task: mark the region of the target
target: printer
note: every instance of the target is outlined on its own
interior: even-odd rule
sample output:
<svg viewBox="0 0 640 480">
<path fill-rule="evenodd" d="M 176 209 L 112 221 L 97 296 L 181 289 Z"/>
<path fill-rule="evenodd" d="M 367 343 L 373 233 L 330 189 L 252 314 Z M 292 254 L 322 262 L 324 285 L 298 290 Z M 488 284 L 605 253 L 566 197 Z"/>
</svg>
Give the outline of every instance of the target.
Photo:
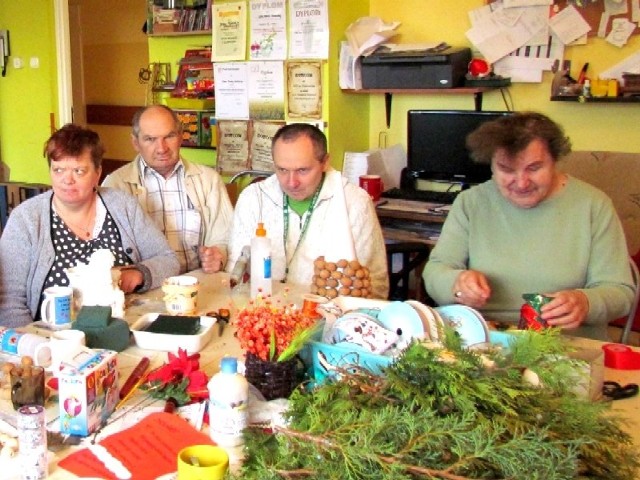
<svg viewBox="0 0 640 480">
<path fill-rule="evenodd" d="M 454 88 L 463 86 L 471 57 L 471 49 L 466 47 L 452 47 L 442 44 L 432 48 L 403 50 L 401 45 L 397 45 L 392 49 L 385 46 L 378 47 L 372 54 L 361 58 L 362 88 L 367 89 L 441 89 Z"/>
</svg>

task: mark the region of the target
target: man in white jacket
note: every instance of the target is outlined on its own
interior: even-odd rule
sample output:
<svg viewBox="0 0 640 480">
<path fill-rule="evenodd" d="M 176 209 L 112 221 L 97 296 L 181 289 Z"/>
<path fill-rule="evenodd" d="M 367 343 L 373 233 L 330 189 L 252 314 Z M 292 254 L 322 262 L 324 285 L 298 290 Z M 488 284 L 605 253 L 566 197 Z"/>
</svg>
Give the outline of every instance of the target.
<svg viewBox="0 0 640 480">
<path fill-rule="evenodd" d="M 374 298 L 386 299 L 389 287 L 384 239 L 372 201 L 364 190 L 347 182 L 340 173 L 330 166 L 326 137 L 317 127 L 302 123 L 283 126 L 273 138 L 272 147 L 275 174 L 263 181 L 251 185 L 243 190 L 236 205 L 229 245 L 228 270 L 233 267 L 244 246 L 249 245 L 259 223 L 263 223 L 271 241 L 272 279 L 311 286 L 315 260 L 322 255 L 328 260 L 356 260 L 370 270 L 371 294 Z"/>
</svg>

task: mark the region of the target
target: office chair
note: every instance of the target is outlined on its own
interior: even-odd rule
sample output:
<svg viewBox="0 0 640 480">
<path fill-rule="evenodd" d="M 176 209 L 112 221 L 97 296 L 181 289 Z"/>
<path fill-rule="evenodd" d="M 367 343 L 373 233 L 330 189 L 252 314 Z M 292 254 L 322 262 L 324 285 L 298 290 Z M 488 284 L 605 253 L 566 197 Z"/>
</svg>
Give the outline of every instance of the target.
<svg viewBox="0 0 640 480">
<path fill-rule="evenodd" d="M 268 177 L 274 173 L 273 171 L 257 170 L 250 169 L 248 170 L 244 170 L 237 173 L 232 176 L 228 183 L 238 183 L 242 179 L 246 177 L 252 178 L 251 183 Z"/>
<path fill-rule="evenodd" d="M 261 181 L 273 174 L 273 171 L 253 170 L 244 170 L 234 174 L 226 184 L 227 192 L 234 208 L 237 201 L 240 191 L 249 184 Z M 244 181 L 250 179 L 247 183 Z"/>
<path fill-rule="evenodd" d="M 412 272 L 417 272 L 418 285 L 418 289 L 422 289 L 421 275 L 421 271 L 430 254 L 430 249 L 428 245 L 420 242 L 386 242 L 386 249 L 389 280 L 389 300 L 399 300 L 403 301 L 409 299 L 409 282 Z M 394 255 L 401 255 L 402 261 L 400 270 L 393 272 L 393 265 Z M 416 292 L 416 297 L 421 297 L 420 292 Z"/>
</svg>

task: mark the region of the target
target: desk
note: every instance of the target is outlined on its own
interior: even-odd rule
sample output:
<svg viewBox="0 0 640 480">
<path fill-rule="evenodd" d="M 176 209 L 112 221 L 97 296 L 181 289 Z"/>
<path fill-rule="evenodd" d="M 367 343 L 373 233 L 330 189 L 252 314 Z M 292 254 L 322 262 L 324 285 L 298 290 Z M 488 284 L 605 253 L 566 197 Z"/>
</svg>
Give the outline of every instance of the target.
<svg viewBox="0 0 640 480">
<path fill-rule="evenodd" d="M 418 242 L 433 246 L 437 240 L 436 236 L 446 218 L 448 208 L 441 205 L 419 201 L 392 199 L 381 199 L 376 207 L 376 211 L 382 227 L 384 238 L 389 241 Z"/>
<path fill-rule="evenodd" d="M 201 287 L 198 298 L 199 314 L 225 307 L 231 309 L 232 315 L 246 304 L 247 297 L 231 296 L 228 284 L 228 274 L 207 275 L 199 271 L 191 273 L 200 279 Z M 234 355 L 240 357 L 242 353 L 233 334 L 233 328 L 225 328 L 223 335 L 219 338 L 215 332 L 213 338 L 201 352 L 201 366 L 207 374 L 212 375 L 218 371 L 220 358 L 225 355 Z M 164 311 L 163 293 L 158 289 L 146 293 L 127 297 L 126 319 L 131 324 L 145 313 Z M 613 402 L 612 411 L 621 417 L 630 420 L 622 426 L 632 437 L 636 446 L 640 449 L 640 429 L 636 423 L 640 416 L 640 395 L 632 398 Z M 146 355 L 150 358 L 152 367 L 157 367 L 166 361 L 166 352 L 148 351 L 131 346 L 118 355 L 121 382 L 124 382 L 141 357 Z M 628 371 L 605 369 L 605 379 L 624 383 L 637 382 L 638 371 Z M 601 348 L 602 342 L 592 340 L 566 337 L 571 347 Z M 65 480 L 73 477 L 69 472 L 51 463 L 49 480 Z M 288 299 L 295 302 L 300 296 L 301 290 L 294 288 L 285 293 Z M 274 283 L 274 294 L 284 295 L 282 283 Z M 0 407 L 6 411 L 12 410 L 9 402 L 3 401 Z M 60 458 L 71 451 L 60 453 Z M 134 396 L 131 402 L 136 401 Z"/>
</svg>

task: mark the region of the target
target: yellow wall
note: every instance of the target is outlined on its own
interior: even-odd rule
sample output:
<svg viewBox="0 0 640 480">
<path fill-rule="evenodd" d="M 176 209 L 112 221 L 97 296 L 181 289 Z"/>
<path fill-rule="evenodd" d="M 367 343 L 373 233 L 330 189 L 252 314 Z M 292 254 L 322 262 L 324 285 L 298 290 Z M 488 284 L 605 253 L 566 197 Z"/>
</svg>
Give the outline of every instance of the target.
<svg viewBox="0 0 640 480">
<path fill-rule="evenodd" d="M 344 95 L 340 90 L 338 81 L 340 42 L 345 39 L 344 32 L 350 23 L 360 17 L 368 15 L 368 7 L 366 2 L 335 0 L 329 0 L 331 38 L 328 65 L 328 74 L 325 78 L 325 94 L 328 92 L 328 115 L 329 129 L 331 133 L 328 138 L 332 164 L 337 168 L 341 168 L 345 151 L 363 151 L 368 149 L 369 113 L 369 100 L 366 95 Z"/>
<path fill-rule="evenodd" d="M 0 0 L 0 29 L 10 30 L 11 55 L 6 77 L 0 79 L 0 158 L 6 165 L 4 179 L 49 184 L 49 174 L 42 152 L 43 143 L 50 135 L 50 113 L 54 114 L 55 128 L 59 127 L 57 74 L 54 13 L 52 0 L 32 0 L 26 8 L 24 2 Z M 147 40 L 141 29 L 146 17 L 145 3 L 141 0 L 120 0 L 112 2 L 97 0 L 82 0 L 85 48 L 84 57 L 87 102 L 127 105 L 145 105 L 145 86 L 138 82 L 138 69 L 147 66 Z M 130 159 L 134 153 L 129 140 L 130 127 L 91 126 L 97 130 L 107 148 L 107 157 Z M 12 68 L 15 56 L 23 59 L 25 67 L 21 69 Z M 39 57 L 40 69 L 29 68 L 29 58 Z M 137 13 L 131 11 L 132 5 L 139 9 Z"/>
<path fill-rule="evenodd" d="M 640 104 L 586 104 L 550 101 L 552 73 L 546 72 L 542 83 L 530 84 L 515 84 L 508 89 L 516 110 L 537 110 L 547 114 L 564 126 L 573 143 L 574 150 L 610 150 L 632 152 L 640 152 L 640 136 L 637 132 L 637 127 L 640 123 Z M 432 0 L 404 0 L 400 2 L 385 0 L 370 0 L 370 14 L 388 21 L 397 20 L 403 22 L 399 29 L 401 35 L 392 40 L 398 42 L 445 41 L 452 45 L 470 45 L 463 34 L 470 28 L 467 12 L 484 4 L 484 0 L 458 0 L 454 1 Z M 372 146 L 377 146 L 379 132 L 387 132 L 389 144 L 401 143 L 406 146 L 406 110 L 414 108 L 473 109 L 472 97 L 395 95 L 393 99 L 392 124 L 390 129 L 386 129 L 383 96 L 373 94 L 370 98 L 371 109 L 369 141 Z M 565 58 L 572 60 L 574 77 L 584 62 L 589 62 L 589 74 L 594 75 L 609 68 L 638 51 L 640 47 L 640 36 L 634 36 L 628 45 L 621 49 L 608 44 L 602 40 L 590 37 L 587 45 L 566 48 Z M 497 91 L 484 95 L 484 110 L 505 110 L 501 95 Z"/>
<path fill-rule="evenodd" d="M 5 179 L 43 183 L 48 182 L 48 175 L 45 161 L 42 154 L 43 144 L 50 134 L 50 113 L 54 112 L 57 118 L 57 98 L 56 61 L 54 35 L 54 22 L 52 2 L 47 0 L 34 0 L 27 3 L 10 0 L 0 0 L 0 29 L 8 29 L 10 33 L 11 56 L 5 77 L 0 77 L 0 158 L 5 165 Z M 26 66 L 21 69 L 13 68 L 13 59 L 17 57 L 21 57 Z M 38 57 L 40 65 L 37 69 L 29 67 L 30 57 Z"/>
</svg>

